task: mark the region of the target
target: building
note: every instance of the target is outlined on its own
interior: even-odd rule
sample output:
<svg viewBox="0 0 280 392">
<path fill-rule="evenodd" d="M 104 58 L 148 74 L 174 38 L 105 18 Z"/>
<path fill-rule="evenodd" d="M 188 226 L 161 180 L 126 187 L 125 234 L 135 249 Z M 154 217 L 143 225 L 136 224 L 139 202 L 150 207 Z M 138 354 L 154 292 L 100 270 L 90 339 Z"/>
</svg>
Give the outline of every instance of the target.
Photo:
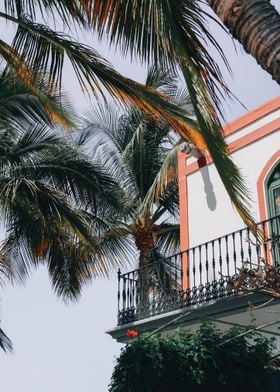
<svg viewBox="0 0 280 392">
<path fill-rule="evenodd" d="M 201 156 L 190 145 L 184 145 L 179 156 L 179 176 L 181 252 L 165 260 L 159 283 L 150 277 L 147 271 L 132 271 L 118 276 L 118 326 L 107 332 L 115 339 L 121 342 L 127 342 L 127 329 L 135 329 L 140 332 L 151 333 L 159 331 L 164 334 L 170 333 L 179 327 L 193 329 L 197 327 L 201 319 L 206 317 L 216 322 L 220 328 L 227 328 L 233 325 L 248 326 L 254 317 L 256 327 L 269 336 L 276 336 L 280 347 L 280 297 L 268 289 L 269 282 L 259 277 L 266 270 L 274 287 L 280 289 L 280 96 L 224 127 L 224 133 L 232 158 L 240 169 L 251 193 L 252 205 L 251 210 L 260 230 L 262 238 L 245 226 L 243 222 L 233 207 L 216 170 L 210 158 Z M 256 283 L 260 287 L 255 290 Z"/>
</svg>

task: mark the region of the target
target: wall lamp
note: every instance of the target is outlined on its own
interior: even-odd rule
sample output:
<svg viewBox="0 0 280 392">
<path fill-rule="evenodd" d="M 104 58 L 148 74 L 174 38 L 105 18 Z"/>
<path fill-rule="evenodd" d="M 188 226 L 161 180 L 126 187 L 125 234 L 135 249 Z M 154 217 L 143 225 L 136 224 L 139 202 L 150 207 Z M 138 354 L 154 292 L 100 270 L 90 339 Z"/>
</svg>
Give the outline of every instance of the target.
<svg viewBox="0 0 280 392">
<path fill-rule="evenodd" d="M 181 153 L 185 153 L 185 154 L 195 158 L 198 159 L 202 158 L 203 156 L 203 155 L 202 151 L 190 143 L 186 142 L 182 142 L 184 143 L 180 144 L 180 148 L 179 148 Z"/>
</svg>

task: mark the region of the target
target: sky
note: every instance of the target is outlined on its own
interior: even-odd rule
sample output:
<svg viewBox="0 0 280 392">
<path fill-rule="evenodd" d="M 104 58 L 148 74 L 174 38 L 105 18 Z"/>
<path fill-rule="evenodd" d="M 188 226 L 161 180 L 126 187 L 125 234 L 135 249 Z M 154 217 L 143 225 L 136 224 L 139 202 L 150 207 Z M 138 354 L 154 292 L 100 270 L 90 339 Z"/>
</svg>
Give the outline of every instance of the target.
<svg viewBox="0 0 280 392">
<path fill-rule="evenodd" d="M 41 268 L 34 272 L 24 286 L 18 287 L 7 286 L 1 296 L 1 326 L 13 341 L 14 354 L 5 354 L 0 350 L 0 392 L 103 392 L 107 391 L 115 360 L 121 349 L 120 345 L 104 332 L 116 326 L 117 304 L 116 274 L 112 274 L 109 280 L 96 280 L 83 291 L 81 299 L 75 304 L 66 305 L 53 294 L 46 271 Z M 279 95 L 279 87 L 266 72 L 261 69 L 252 58 L 243 51 L 238 44 L 234 47 L 231 39 L 219 28 L 212 24 L 210 28 L 223 49 L 233 71 L 234 77 L 224 74 L 232 92 L 240 99 L 249 111 Z M 109 50 L 104 44 L 96 43 L 94 38 L 87 36 L 83 38 L 88 45 L 97 47 L 100 53 L 111 61 L 118 71 L 143 83 L 146 69 L 121 58 L 120 54 Z M 77 108 L 81 111 L 89 106 L 89 100 L 84 98 L 80 92 L 78 85 L 67 66 L 64 84 Z M 225 102 L 224 111 L 227 123 L 246 113 L 246 109 L 236 102 Z"/>
</svg>

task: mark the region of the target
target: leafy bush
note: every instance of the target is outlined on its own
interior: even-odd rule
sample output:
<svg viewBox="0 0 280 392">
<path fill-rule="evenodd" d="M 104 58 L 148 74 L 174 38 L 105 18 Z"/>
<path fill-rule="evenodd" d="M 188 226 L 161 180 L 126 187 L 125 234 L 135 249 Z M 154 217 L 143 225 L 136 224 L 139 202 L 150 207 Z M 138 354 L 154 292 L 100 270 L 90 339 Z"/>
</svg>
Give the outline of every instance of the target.
<svg viewBox="0 0 280 392">
<path fill-rule="evenodd" d="M 246 390 L 246 392 L 269 391 L 271 381 L 276 370 L 272 365 L 270 360 L 272 356 L 273 342 L 256 331 L 251 332 L 243 336 L 239 336 L 244 330 L 233 328 L 223 333 L 211 323 L 203 323 L 195 334 L 183 331 L 177 333 L 164 339 L 157 336 L 139 338 L 124 347 L 118 359 L 114 370 L 109 388 L 110 392 L 206 392 L 235 392 L 239 390 Z"/>
</svg>

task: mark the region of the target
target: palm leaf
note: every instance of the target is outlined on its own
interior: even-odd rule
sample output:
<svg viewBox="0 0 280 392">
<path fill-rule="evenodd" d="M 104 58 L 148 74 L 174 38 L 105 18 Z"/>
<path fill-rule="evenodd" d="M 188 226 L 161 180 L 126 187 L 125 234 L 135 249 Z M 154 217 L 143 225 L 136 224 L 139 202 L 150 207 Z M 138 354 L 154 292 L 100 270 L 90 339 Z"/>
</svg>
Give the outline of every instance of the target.
<svg viewBox="0 0 280 392">
<path fill-rule="evenodd" d="M 152 219 L 155 222 L 163 217 L 166 212 L 168 212 L 174 219 L 178 219 L 179 217 L 179 200 L 178 185 L 177 181 L 175 182 L 170 184 L 163 195 L 161 196 L 159 200 L 157 209 L 154 211 Z"/>
<path fill-rule="evenodd" d="M 202 40 L 208 40 L 214 45 L 226 63 L 227 61 L 217 43 L 210 34 L 205 24 L 203 13 L 198 1 L 170 0 L 153 1 L 149 0 L 136 1 L 132 0 L 127 0 L 124 8 L 119 0 L 113 2 L 104 0 L 95 2 L 86 1 L 87 7 L 90 7 L 94 27 L 102 37 L 107 33 L 111 42 L 120 46 L 125 54 L 129 51 L 147 62 L 158 62 L 162 64 L 167 64 L 173 68 L 180 67 L 190 94 L 191 99 L 204 141 L 233 204 L 246 224 L 254 230 L 255 226 L 248 209 L 249 205 L 249 196 L 245 185 L 236 166 L 229 157 L 217 113 L 222 113 L 221 98 L 229 92 L 223 81 L 221 73 L 218 66 L 208 53 Z M 182 137 L 189 140 L 189 135 L 174 127 Z"/>
<path fill-rule="evenodd" d="M 160 200 L 164 195 L 166 191 L 172 184 L 177 183 L 178 175 L 178 160 L 177 162 L 178 149 L 177 145 L 168 151 L 156 176 L 154 179 L 153 183 L 148 191 L 142 204 L 143 211 L 147 210 L 151 210 L 153 204 L 159 204 Z M 176 187 L 176 191 L 178 194 L 178 190 Z"/>
<path fill-rule="evenodd" d="M 165 95 L 158 92 L 153 88 L 142 85 L 122 76 L 111 68 L 107 62 L 89 47 L 76 43 L 64 34 L 56 33 L 45 26 L 34 23 L 23 17 L 18 19 L 7 14 L 0 12 L 0 16 L 19 25 L 14 41 L 14 48 L 0 41 L 0 53 L 11 67 L 21 74 L 21 78 L 31 85 L 33 79 L 48 71 L 49 77 L 48 85 L 51 91 L 56 91 L 60 89 L 63 64 L 65 53 L 69 59 L 80 83 L 82 88 L 88 92 L 89 88 L 96 95 L 101 94 L 103 97 L 102 86 L 106 88 L 113 97 L 119 101 L 136 106 L 153 118 L 162 118 L 173 128 L 187 136 L 190 141 L 203 148 L 204 144 L 194 120 L 189 118 L 184 110 L 177 107 L 176 103 Z M 29 73 L 32 68 L 32 74 Z"/>
<path fill-rule="evenodd" d="M 199 1 L 171 0 L 140 0 L 127 0 L 125 6 L 118 0 L 112 2 L 108 0 L 97 1 L 83 0 L 87 12 L 91 12 L 93 26 L 102 38 L 108 35 L 111 42 L 120 46 L 124 53 L 130 52 L 145 62 L 170 66 L 174 71 L 177 65 L 181 66 L 180 60 L 180 55 L 184 55 L 181 59 L 183 61 L 193 60 L 197 65 L 202 77 L 207 81 L 208 90 L 216 103 L 220 102 L 214 87 L 220 86 L 220 92 L 228 93 L 218 66 L 208 53 L 203 44 L 203 40 L 207 39 L 211 42 L 220 54 L 228 67 L 228 62 L 218 44 L 209 32 L 205 22 L 206 13 L 200 6 Z M 182 41 L 179 37 L 181 33 L 186 40 Z"/>
<path fill-rule="evenodd" d="M 168 295 L 169 299 L 170 299 L 174 291 L 176 294 L 176 290 L 181 290 L 181 269 L 180 258 L 176 255 L 172 257 L 166 258 L 166 255 L 160 252 L 159 248 L 155 247 L 152 251 L 150 257 L 149 263 L 145 267 L 146 272 L 147 276 L 145 278 L 145 284 L 153 294 L 153 296 L 158 296 L 162 297 Z M 139 270 L 141 276 L 142 271 Z"/>
<path fill-rule="evenodd" d="M 129 264 L 134 266 L 137 262 L 137 253 L 135 249 L 133 238 L 127 232 L 125 235 L 124 231 L 121 236 L 119 227 L 115 227 L 107 232 L 107 233 L 99 243 L 98 246 L 98 251 L 95 256 L 96 265 L 104 265 L 103 271 L 109 271 L 107 272 L 115 271 L 116 267 L 123 267 Z"/>
<path fill-rule="evenodd" d="M 135 200 L 138 196 L 138 192 L 136 183 L 129 164 L 129 158 L 123 150 L 130 144 L 134 134 L 132 129 L 126 133 L 127 127 L 126 115 L 121 112 L 119 117 L 115 106 L 107 104 L 102 105 L 100 104 L 89 111 L 85 119 L 86 128 L 80 131 L 81 136 L 86 131 L 87 142 L 97 147 L 93 148 L 92 158 L 94 162 L 98 161 L 105 171 L 109 173 L 111 177 L 115 179 L 116 183 L 120 184 L 127 195 L 123 194 L 124 201 Z M 127 149 L 131 151 L 131 147 Z"/>
<path fill-rule="evenodd" d="M 104 220 L 105 216 L 117 216 L 115 212 L 123 209 L 124 199 L 119 192 L 119 186 L 103 168 L 92 162 L 77 146 L 74 139 L 72 143 L 66 140 L 60 132 L 55 133 L 45 126 L 38 125 L 24 130 L 16 128 L 12 132 L 3 130 L 0 134 L 1 155 L 0 164 L 0 212 L 8 235 L 1 248 L 1 263 L 11 281 L 22 282 L 39 263 L 47 263 L 54 291 L 66 300 L 78 298 L 83 285 L 90 281 L 94 276 L 107 274 L 114 267 L 124 262 L 129 253 L 126 240 L 108 237 L 100 241 L 100 233 L 112 228 L 112 224 Z M 90 205 L 99 214 L 90 216 L 82 210 Z M 115 255 L 115 262 L 113 256 L 105 259 L 104 255 L 110 249 Z M 121 256 L 121 252 L 126 258 L 121 261 Z"/>
<path fill-rule="evenodd" d="M 159 90 L 167 95 L 172 97 L 176 96 L 177 91 L 178 87 L 178 77 L 175 72 L 171 69 L 166 67 L 161 67 L 154 65 L 148 68 L 148 70 L 145 84 Z"/>
<path fill-rule="evenodd" d="M 0 346 L 5 352 L 9 351 L 11 352 L 13 348 L 12 349 L 12 345 L 11 341 L 0 327 Z"/>
<path fill-rule="evenodd" d="M 0 151 L 2 152 L 0 160 L 0 164 L 4 165 L 2 174 L 11 178 L 45 181 L 66 194 L 70 197 L 77 203 L 85 206 L 89 203 L 97 204 L 100 200 L 99 194 L 102 194 L 102 200 L 112 207 L 118 209 L 122 203 L 120 200 L 122 196 L 120 188 L 117 184 L 106 171 L 101 162 L 97 162 L 93 163 L 81 150 L 76 147 L 74 141 L 72 145 L 68 142 L 60 132 L 55 134 L 46 127 L 37 126 L 30 127 L 24 132 L 17 130 L 17 135 L 12 140 L 10 132 L 6 132 L 0 133 Z M 13 161 L 13 166 L 8 164 Z M 114 192 L 110 191 L 114 188 Z"/>
<path fill-rule="evenodd" d="M 73 300 L 79 296 L 83 284 L 90 280 L 92 276 L 96 275 L 96 271 L 102 272 L 103 264 L 96 265 L 92 261 L 96 248 L 96 243 L 90 232 L 90 226 L 84 219 L 82 222 L 79 212 L 69 211 L 66 215 L 64 211 L 60 211 L 60 215 L 58 218 L 54 212 L 51 217 L 44 217 L 45 225 L 39 222 L 39 215 L 37 211 L 35 220 L 29 214 L 25 214 L 25 226 L 18 220 L 13 222 L 13 226 L 11 226 L 9 236 L 4 243 L 1 249 L 1 254 L 3 262 L 9 270 L 9 277 L 12 281 L 19 282 L 24 282 L 25 278 L 29 276 L 30 272 L 40 263 L 47 263 L 54 290 L 57 294 L 65 299 L 69 299 Z M 23 214 L 18 211 L 18 217 L 22 218 Z M 31 209 L 34 215 L 34 208 Z"/>
<path fill-rule="evenodd" d="M 53 222 L 53 226 L 51 230 L 46 229 L 40 239 L 37 233 L 37 240 L 41 241 L 36 248 L 34 241 L 29 240 L 30 231 L 22 229 L 21 232 L 17 231 L 10 234 L 1 250 L 2 256 L 7 266 L 9 266 L 10 272 L 9 278 L 14 282 L 18 282 L 23 283 L 25 279 L 36 266 L 40 263 L 46 263 L 48 267 L 49 273 L 54 291 L 58 296 L 62 297 L 65 301 L 77 299 L 81 293 L 82 287 L 85 284 L 94 276 L 97 269 L 92 262 L 93 250 L 74 233 L 66 227 Z"/>
<path fill-rule="evenodd" d="M 115 271 L 117 267 L 121 267 L 128 263 L 132 263 L 135 259 L 135 252 L 132 243 L 132 239 L 127 236 L 128 232 L 124 227 L 120 228 L 110 228 L 110 223 L 102 222 L 103 227 L 107 229 L 105 235 L 96 240 L 96 248 L 94 252 L 90 251 L 80 240 L 74 241 L 71 237 L 69 241 L 64 237 L 52 242 L 47 256 L 49 272 L 55 292 L 66 300 L 72 299 L 77 299 L 81 292 L 82 287 L 91 281 L 93 277 L 107 276 L 111 271 Z M 86 214 L 92 217 L 94 222 L 96 221 L 92 214 Z M 100 228 L 100 221 L 97 226 Z M 97 230 L 94 230 L 95 235 Z"/>
<path fill-rule="evenodd" d="M 162 223 L 159 228 L 157 232 L 157 247 L 159 250 L 161 254 L 165 255 L 165 257 L 171 256 L 174 255 L 179 252 L 180 248 L 180 225 L 178 224 L 166 223 Z"/>
<path fill-rule="evenodd" d="M 93 258 L 94 252 L 80 240 L 70 232 L 70 233 L 63 231 L 50 244 L 47 255 L 46 255 L 49 273 L 54 291 L 56 292 L 58 296 L 62 296 L 65 301 L 77 299 L 80 295 L 83 286 L 91 281 L 92 277 L 97 276 L 97 271 L 101 271 L 104 275 L 105 266 L 100 264 L 94 263 Z"/>
<path fill-rule="evenodd" d="M 38 99 L 40 104 L 44 107 L 45 115 L 52 121 L 59 123 L 64 126 L 67 127 L 74 125 L 67 115 L 67 110 L 61 108 L 55 101 L 55 94 L 51 95 L 42 91 L 42 76 L 36 75 L 33 71 L 17 52 L 9 45 L 0 39 L 0 55 L 9 65 L 12 64 L 12 72 L 5 72 L 4 75 L 9 78 L 9 81 L 15 80 L 14 73 L 20 81 L 21 85 L 25 87 L 30 94 Z M 30 110 L 29 110 L 29 115 L 34 113 Z M 33 100 L 33 107 L 34 105 L 34 98 Z M 19 112 L 22 114 L 22 110 Z"/>
<path fill-rule="evenodd" d="M 52 16 L 55 21 L 58 14 L 63 23 L 68 27 L 70 26 L 70 22 L 77 22 L 85 26 L 86 22 L 89 18 L 86 14 L 82 15 L 82 10 L 79 2 L 72 0 L 36 0 L 36 5 L 33 0 L 5 0 L 5 11 L 12 16 L 16 17 L 20 17 L 23 15 L 29 15 L 32 19 L 36 19 L 38 16 L 44 19 L 48 16 Z"/>
<path fill-rule="evenodd" d="M 22 126 L 23 122 L 30 124 L 37 122 L 51 125 L 51 119 L 41 102 L 36 95 L 31 94 L 25 86 L 21 86 L 18 81 L 10 75 L 3 73 L 0 77 L 0 121 L 1 125 L 9 128 L 11 124 L 15 126 Z M 67 109 L 67 105 L 65 103 L 65 108 L 62 110 L 55 97 L 45 97 L 49 102 L 48 104 L 52 106 L 52 113 L 56 113 L 57 117 L 64 117 L 64 122 L 66 123 L 68 117 L 69 127 L 71 122 L 69 113 Z"/>
<path fill-rule="evenodd" d="M 39 152 L 51 146 L 63 145 L 63 140 L 59 135 L 54 133 L 45 125 L 40 124 L 31 126 L 28 124 L 24 123 L 24 128 L 16 126 L 11 129 L 0 131 L 0 148 L 1 154 L 0 161 L 2 162 L 18 162 L 23 161 L 31 155 Z"/>
</svg>

